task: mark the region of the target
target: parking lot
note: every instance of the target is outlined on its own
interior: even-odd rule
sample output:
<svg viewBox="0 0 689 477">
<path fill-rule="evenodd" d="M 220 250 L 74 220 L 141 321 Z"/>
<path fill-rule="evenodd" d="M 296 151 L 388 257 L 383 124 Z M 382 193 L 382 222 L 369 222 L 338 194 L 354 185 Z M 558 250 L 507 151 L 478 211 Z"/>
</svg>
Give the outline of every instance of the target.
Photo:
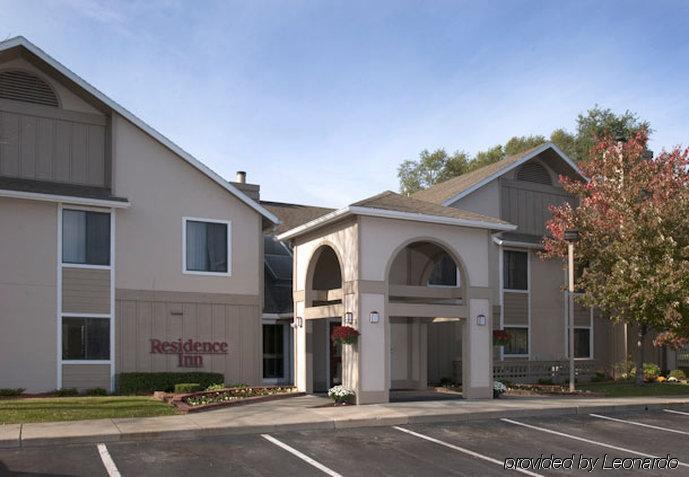
<svg viewBox="0 0 689 477">
<path fill-rule="evenodd" d="M 105 476 L 248 475 L 341 475 L 345 476 L 378 475 L 602 475 L 689 475 L 689 408 L 628 413 L 608 413 L 559 417 L 528 417 L 479 421 L 351 429 L 291 432 L 171 441 L 121 442 L 92 445 L 29 448 L 0 451 L 0 475 L 43 476 Z M 565 468 L 553 470 L 558 457 Z M 505 469 L 506 465 L 520 467 L 520 471 Z M 663 463 L 675 469 L 658 469 Z M 669 455 L 672 459 L 652 459 Z"/>
</svg>

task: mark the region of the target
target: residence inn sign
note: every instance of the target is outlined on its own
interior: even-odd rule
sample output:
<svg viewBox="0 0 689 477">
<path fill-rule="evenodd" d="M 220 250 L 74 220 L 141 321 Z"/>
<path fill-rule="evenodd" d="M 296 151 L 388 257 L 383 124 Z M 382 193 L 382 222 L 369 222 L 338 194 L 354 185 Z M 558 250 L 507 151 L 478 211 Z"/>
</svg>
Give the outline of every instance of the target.
<svg viewBox="0 0 689 477">
<path fill-rule="evenodd" d="M 226 355 L 228 346 L 226 342 L 197 341 L 191 338 L 186 340 L 180 338 L 175 341 L 162 341 L 158 339 L 150 339 L 150 354 L 177 354 L 178 358 L 178 367 L 186 367 L 199 368 L 203 367 L 203 355 L 210 355 L 217 354 Z"/>
</svg>

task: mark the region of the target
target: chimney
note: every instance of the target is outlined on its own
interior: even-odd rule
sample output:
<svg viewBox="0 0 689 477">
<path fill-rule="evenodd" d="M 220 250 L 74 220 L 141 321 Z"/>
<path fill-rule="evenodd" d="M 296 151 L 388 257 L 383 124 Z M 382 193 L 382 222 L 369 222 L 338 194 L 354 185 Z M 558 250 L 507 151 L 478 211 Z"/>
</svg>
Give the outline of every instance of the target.
<svg viewBox="0 0 689 477">
<path fill-rule="evenodd" d="M 250 184 L 246 182 L 246 171 L 236 171 L 236 178 L 235 182 L 232 182 L 233 185 L 253 200 L 258 201 L 260 200 L 260 186 L 257 184 Z"/>
</svg>

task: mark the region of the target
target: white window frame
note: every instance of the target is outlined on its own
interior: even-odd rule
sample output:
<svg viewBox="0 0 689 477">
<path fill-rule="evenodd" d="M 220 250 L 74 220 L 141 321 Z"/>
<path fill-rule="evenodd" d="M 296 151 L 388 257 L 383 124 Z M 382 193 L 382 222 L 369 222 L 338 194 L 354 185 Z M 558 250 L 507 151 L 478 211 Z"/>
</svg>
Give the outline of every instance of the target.
<svg viewBox="0 0 689 477">
<path fill-rule="evenodd" d="M 511 354 L 505 353 L 504 346 L 500 346 L 500 354 L 501 360 L 505 358 L 524 358 L 531 359 L 532 342 L 531 289 L 531 251 L 517 248 L 505 247 L 500 246 L 499 249 L 499 267 L 500 303 L 501 307 L 500 316 L 500 320 L 501 330 L 505 330 L 505 328 L 527 328 L 528 352 L 525 354 Z M 526 253 L 527 262 L 527 290 L 504 288 L 504 251 Z M 508 324 L 504 322 L 504 293 L 518 293 L 527 294 L 527 324 Z"/>
<path fill-rule="evenodd" d="M 575 325 L 574 329 L 589 329 L 589 357 L 575 357 L 574 361 L 582 361 L 593 360 L 595 355 L 594 348 L 594 311 L 592 307 L 589 308 L 590 317 L 588 326 Z M 569 308 L 568 291 L 564 291 L 564 312 L 565 327 L 564 325 L 565 333 L 565 357 L 569 360 Z M 582 294 L 574 292 L 575 297 Z"/>
<path fill-rule="evenodd" d="M 109 270 L 113 269 L 113 241 L 114 239 L 113 224 L 114 209 L 105 209 L 96 207 L 80 206 L 69 204 L 62 204 L 59 208 L 59 230 L 60 238 L 59 236 L 60 249 L 59 262 L 63 268 L 86 269 Z M 76 263 L 62 263 L 62 229 L 63 211 L 65 210 L 81 211 L 90 212 L 94 212 L 110 214 L 111 218 L 110 249 L 109 265 L 80 264 Z"/>
<path fill-rule="evenodd" d="M 232 249 L 231 245 L 232 237 L 232 228 L 230 220 L 204 218 L 190 217 L 183 217 L 182 224 L 182 273 L 190 275 L 212 276 L 221 277 L 232 277 Z M 187 270 L 186 255 L 187 257 L 187 245 L 186 241 L 187 233 L 187 222 L 191 221 L 222 224 L 227 225 L 227 272 L 196 271 L 192 270 Z"/>
<path fill-rule="evenodd" d="M 63 364 L 98 365 L 108 364 L 110 368 L 110 390 L 115 391 L 116 367 L 116 332 L 115 309 L 115 278 L 116 248 L 115 244 L 116 232 L 116 208 L 105 209 L 98 207 L 77 205 L 70 203 L 58 202 L 57 207 L 57 239 L 56 272 L 57 295 L 56 304 L 56 323 L 57 327 L 56 338 L 56 389 L 62 389 Z M 107 267 L 102 265 L 68 264 L 62 263 L 63 209 L 101 212 L 110 214 L 110 263 Z M 62 312 L 62 272 L 64 268 L 88 268 L 110 270 L 110 309 L 108 314 L 88 313 L 78 313 Z M 108 360 L 62 360 L 62 321 L 63 317 L 81 317 L 110 319 L 110 355 Z"/>
</svg>

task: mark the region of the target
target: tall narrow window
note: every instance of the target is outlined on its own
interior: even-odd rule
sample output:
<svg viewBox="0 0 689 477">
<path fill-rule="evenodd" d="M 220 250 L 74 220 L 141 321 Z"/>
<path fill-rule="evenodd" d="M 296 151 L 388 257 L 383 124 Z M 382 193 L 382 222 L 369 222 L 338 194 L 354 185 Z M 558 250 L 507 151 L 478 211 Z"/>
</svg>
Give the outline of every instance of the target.
<svg viewBox="0 0 689 477">
<path fill-rule="evenodd" d="M 503 329 L 509 334 L 509 341 L 504 347 L 504 355 L 521 356 L 527 356 L 529 353 L 529 338 L 528 327 L 506 327 Z"/>
<path fill-rule="evenodd" d="M 62 261 L 67 264 L 110 265 L 110 213 L 64 209 L 62 213 Z"/>
<path fill-rule="evenodd" d="M 284 325 L 280 324 L 263 324 L 263 375 L 264 379 L 280 379 L 284 377 L 284 343 L 283 339 Z"/>
<path fill-rule="evenodd" d="M 511 251 L 504 251 L 504 257 L 503 288 L 506 290 L 528 290 L 528 256 L 527 252 Z"/>
<path fill-rule="evenodd" d="M 106 318 L 85 318 L 63 317 L 62 322 L 62 360 L 110 360 L 110 319 Z"/>
<path fill-rule="evenodd" d="M 192 272 L 229 274 L 229 224 L 225 222 L 212 222 L 192 220 L 185 220 L 185 237 L 186 241 L 185 260 L 185 272 Z"/>
</svg>

